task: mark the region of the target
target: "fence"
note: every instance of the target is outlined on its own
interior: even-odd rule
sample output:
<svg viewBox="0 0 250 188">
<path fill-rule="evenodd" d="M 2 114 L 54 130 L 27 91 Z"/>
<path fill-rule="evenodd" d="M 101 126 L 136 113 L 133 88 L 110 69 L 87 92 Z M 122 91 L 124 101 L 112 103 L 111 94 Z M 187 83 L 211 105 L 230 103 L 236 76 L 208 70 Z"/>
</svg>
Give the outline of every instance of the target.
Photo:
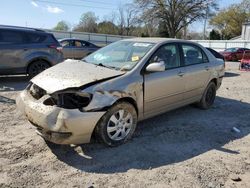
<svg viewBox="0 0 250 188">
<path fill-rule="evenodd" d="M 239 47 L 244 48 L 249 48 L 250 50 L 250 41 L 244 40 L 191 40 L 198 43 L 204 46 L 204 47 L 208 47 L 213 49 L 217 51 L 222 51 L 227 48 Z"/>
<path fill-rule="evenodd" d="M 57 39 L 66 38 L 75 38 L 84 40 L 89 41 L 98 45 L 104 46 L 113 42 L 127 38 L 131 38 L 132 37 L 116 35 L 100 34 L 93 33 L 79 32 L 68 32 L 49 30 L 45 30 L 47 31 L 54 34 L 54 35 Z M 191 40 L 198 43 L 204 46 L 205 47 L 209 47 L 215 50 L 220 51 L 221 51 L 227 48 L 236 47 L 249 48 L 250 50 L 250 41 L 242 40 Z"/>
<path fill-rule="evenodd" d="M 75 38 L 85 40 L 101 46 L 109 44 L 113 42 L 127 38 L 131 38 L 132 37 L 116 35 L 100 34 L 93 33 L 79 32 L 66 32 L 62 31 L 46 30 L 46 31 L 54 34 L 54 35 L 57 39 L 66 38 Z"/>
</svg>

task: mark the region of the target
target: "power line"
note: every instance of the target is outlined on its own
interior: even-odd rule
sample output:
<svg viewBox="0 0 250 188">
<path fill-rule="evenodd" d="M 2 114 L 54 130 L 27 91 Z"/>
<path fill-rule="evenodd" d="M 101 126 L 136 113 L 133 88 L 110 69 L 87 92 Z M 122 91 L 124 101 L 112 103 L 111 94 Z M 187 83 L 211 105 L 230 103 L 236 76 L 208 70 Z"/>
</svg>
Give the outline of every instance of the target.
<svg viewBox="0 0 250 188">
<path fill-rule="evenodd" d="M 93 6 L 87 5 L 79 4 L 65 3 L 52 1 L 42 0 L 34 0 L 37 2 L 43 3 L 47 3 L 59 5 L 65 6 L 80 7 L 96 8 L 99 9 L 106 9 L 113 10 L 112 8 L 102 7 Z"/>
<path fill-rule="evenodd" d="M 96 4 L 104 3 L 104 4 L 113 6 L 117 6 L 117 5 L 110 3 L 104 2 L 106 1 L 98 1 L 84 0 L 80 0 L 78 1 L 85 2 Z"/>
</svg>

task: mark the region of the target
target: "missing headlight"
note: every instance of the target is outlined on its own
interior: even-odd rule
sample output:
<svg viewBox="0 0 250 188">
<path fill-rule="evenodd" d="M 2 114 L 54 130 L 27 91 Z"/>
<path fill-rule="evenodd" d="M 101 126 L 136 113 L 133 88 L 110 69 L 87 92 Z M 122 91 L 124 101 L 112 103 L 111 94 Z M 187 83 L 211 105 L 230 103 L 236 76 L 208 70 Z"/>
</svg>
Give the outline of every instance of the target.
<svg viewBox="0 0 250 188">
<path fill-rule="evenodd" d="M 27 90 L 29 90 L 30 94 L 36 99 L 38 100 L 44 96 L 45 94 L 46 96 L 46 91 L 41 88 L 38 86 L 34 84 L 30 85 L 28 88 L 27 86 Z"/>
<path fill-rule="evenodd" d="M 75 93 L 64 93 L 58 94 L 57 105 L 59 107 L 69 109 L 80 109 L 87 106 L 90 102 L 92 98 L 92 96 L 90 94 L 86 93 L 77 92 Z"/>
</svg>

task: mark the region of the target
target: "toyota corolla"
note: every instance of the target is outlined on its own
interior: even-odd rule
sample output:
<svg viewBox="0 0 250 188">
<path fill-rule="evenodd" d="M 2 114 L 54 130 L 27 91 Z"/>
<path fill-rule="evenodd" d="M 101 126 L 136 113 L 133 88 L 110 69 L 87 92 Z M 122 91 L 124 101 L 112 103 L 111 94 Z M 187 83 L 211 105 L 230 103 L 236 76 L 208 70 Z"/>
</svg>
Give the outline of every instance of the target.
<svg viewBox="0 0 250 188">
<path fill-rule="evenodd" d="M 134 38 L 116 42 L 101 49 L 88 56 L 82 60 L 67 60 L 64 62 L 46 70 L 37 76 L 33 78 L 28 86 L 20 95 L 17 99 L 17 106 L 25 115 L 30 123 L 36 127 L 39 135 L 52 142 L 59 144 L 75 144 L 88 143 L 93 135 L 100 141 L 109 146 L 116 146 L 124 143 L 131 138 L 136 128 L 137 122 L 185 105 L 195 103 L 203 109 L 208 109 L 213 105 L 216 95 L 216 90 L 220 87 L 224 73 L 224 62 L 214 57 L 207 49 L 196 43 L 182 40 L 155 38 Z"/>
</svg>

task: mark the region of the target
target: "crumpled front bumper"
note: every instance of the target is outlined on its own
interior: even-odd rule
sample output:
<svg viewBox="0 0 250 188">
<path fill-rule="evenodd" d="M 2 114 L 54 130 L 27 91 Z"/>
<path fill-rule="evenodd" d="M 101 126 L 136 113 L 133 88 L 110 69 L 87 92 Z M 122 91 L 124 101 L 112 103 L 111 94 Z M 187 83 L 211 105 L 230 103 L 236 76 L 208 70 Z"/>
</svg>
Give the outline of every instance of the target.
<svg viewBox="0 0 250 188">
<path fill-rule="evenodd" d="M 16 101 L 17 106 L 19 110 L 23 113 L 32 124 L 37 127 L 38 133 L 40 135 L 46 139 L 54 143 L 61 144 L 76 144 L 89 143 L 91 138 L 92 133 L 97 123 L 104 114 L 106 112 L 82 112 L 77 109 L 69 110 L 71 109 L 65 109 L 54 106 L 49 106 L 42 103 L 49 97 L 46 95 L 41 98 L 42 99 L 37 100 L 32 97 L 26 89 L 19 95 Z"/>
</svg>

